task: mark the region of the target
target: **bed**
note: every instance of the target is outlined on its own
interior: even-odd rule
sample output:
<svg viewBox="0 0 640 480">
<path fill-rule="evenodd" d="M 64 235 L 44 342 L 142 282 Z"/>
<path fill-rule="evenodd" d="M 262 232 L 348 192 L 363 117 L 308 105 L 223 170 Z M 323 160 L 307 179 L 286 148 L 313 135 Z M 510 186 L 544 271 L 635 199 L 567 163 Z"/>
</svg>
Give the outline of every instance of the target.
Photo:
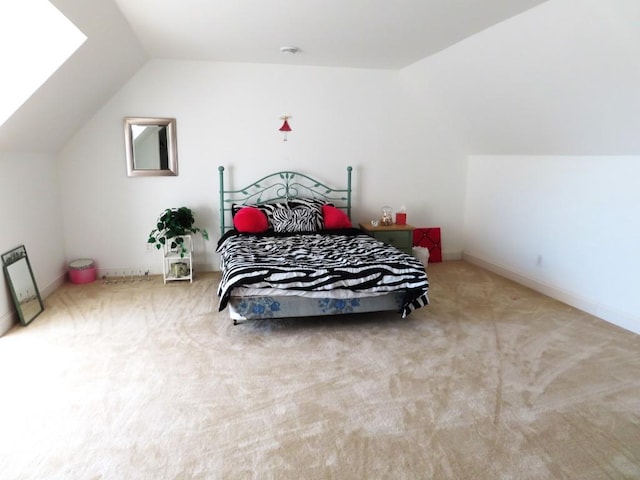
<svg viewBox="0 0 640 480">
<path fill-rule="evenodd" d="M 234 324 L 245 320 L 386 311 L 397 311 L 403 318 L 418 308 L 428 305 L 428 279 L 423 263 L 418 259 L 371 237 L 351 224 L 352 168 L 347 166 L 346 187 L 336 188 L 302 173 L 291 171 L 276 172 L 263 177 L 242 188 L 228 188 L 225 183 L 225 168 L 219 166 L 220 236 L 216 251 L 220 254 L 221 280 L 217 291 L 220 312 L 227 308 Z"/>
</svg>

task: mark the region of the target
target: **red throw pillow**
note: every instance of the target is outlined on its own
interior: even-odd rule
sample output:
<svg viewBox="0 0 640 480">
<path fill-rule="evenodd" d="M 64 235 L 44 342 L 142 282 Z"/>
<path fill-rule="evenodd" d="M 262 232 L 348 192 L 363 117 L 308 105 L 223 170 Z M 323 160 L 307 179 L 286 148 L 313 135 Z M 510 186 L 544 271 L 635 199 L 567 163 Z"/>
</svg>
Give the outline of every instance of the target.
<svg viewBox="0 0 640 480">
<path fill-rule="evenodd" d="M 352 224 L 349 218 L 345 212 L 333 206 L 329 205 L 323 205 L 322 208 L 324 223 L 326 229 L 330 229 L 351 228 Z"/>
<path fill-rule="evenodd" d="M 234 227 L 241 233 L 258 233 L 266 231 L 268 228 L 268 221 L 266 215 L 260 209 L 253 207 L 243 207 L 237 212 L 233 218 Z"/>
</svg>

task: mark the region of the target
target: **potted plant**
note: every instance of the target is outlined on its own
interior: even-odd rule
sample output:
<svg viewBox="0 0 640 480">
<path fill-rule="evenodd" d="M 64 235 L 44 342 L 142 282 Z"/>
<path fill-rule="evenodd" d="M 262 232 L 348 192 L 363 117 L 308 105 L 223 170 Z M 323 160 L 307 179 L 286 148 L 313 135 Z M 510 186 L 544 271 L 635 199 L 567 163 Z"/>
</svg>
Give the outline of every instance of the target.
<svg viewBox="0 0 640 480">
<path fill-rule="evenodd" d="M 155 228 L 149 233 L 148 243 L 155 245 L 158 250 L 167 244 L 170 250 L 179 251 L 181 257 L 185 257 L 186 249 L 184 246 L 184 235 L 193 234 L 200 232 L 205 240 L 209 239 L 207 231 L 198 227 L 194 226 L 195 221 L 193 213 L 190 208 L 184 207 L 167 209 L 158 217 Z"/>
</svg>

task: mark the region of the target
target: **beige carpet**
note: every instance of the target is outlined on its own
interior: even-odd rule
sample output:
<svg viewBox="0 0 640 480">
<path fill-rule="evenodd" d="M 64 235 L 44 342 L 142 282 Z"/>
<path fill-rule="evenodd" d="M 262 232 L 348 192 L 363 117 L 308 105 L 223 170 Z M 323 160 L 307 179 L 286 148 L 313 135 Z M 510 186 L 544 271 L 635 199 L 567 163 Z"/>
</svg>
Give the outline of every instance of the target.
<svg viewBox="0 0 640 480">
<path fill-rule="evenodd" d="M 162 284 L 161 279 L 123 284 L 65 285 L 46 300 L 46 311 L 28 327 L 16 327 L 0 339 L 0 478 L 5 479 L 281 479 L 421 478 L 452 479 L 603 479 L 640 478 L 640 338 L 464 262 L 447 262 L 429 266 L 432 304 L 403 320 L 395 314 L 255 322 L 234 327 L 225 312 L 217 314 L 217 274 L 199 275 L 194 283 Z"/>
</svg>

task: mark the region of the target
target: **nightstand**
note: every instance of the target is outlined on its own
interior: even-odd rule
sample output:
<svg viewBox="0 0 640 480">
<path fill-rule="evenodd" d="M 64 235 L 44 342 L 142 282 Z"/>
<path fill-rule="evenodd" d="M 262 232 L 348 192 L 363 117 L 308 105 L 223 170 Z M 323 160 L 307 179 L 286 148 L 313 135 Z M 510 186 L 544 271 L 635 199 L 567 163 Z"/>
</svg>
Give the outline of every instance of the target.
<svg viewBox="0 0 640 480">
<path fill-rule="evenodd" d="M 375 227 L 369 224 L 361 223 L 360 222 L 359 227 L 373 237 L 385 243 L 393 246 L 410 255 L 412 254 L 413 238 L 413 233 L 414 227 L 410 225 L 398 225 L 394 224 L 390 226 L 379 226 Z"/>
</svg>

